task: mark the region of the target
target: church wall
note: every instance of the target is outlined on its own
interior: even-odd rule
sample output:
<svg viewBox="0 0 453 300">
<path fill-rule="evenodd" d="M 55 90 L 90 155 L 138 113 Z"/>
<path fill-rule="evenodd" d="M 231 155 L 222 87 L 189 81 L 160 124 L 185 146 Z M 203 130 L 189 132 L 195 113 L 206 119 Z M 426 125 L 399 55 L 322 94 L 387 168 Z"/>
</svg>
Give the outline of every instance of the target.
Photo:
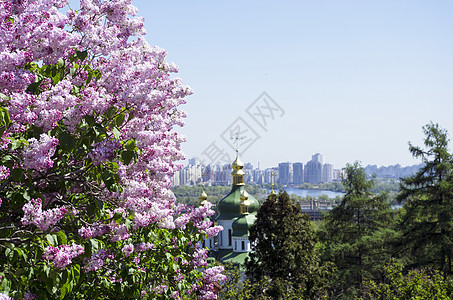
<svg viewBox="0 0 453 300">
<path fill-rule="evenodd" d="M 218 225 L 222 226 L 224 229 L 220 232 L 218 236 L 219 240 L 219 249 L 233 249 L 233 238 L 232 236 L 233 232 L 232 228 L 232 224 L 234 220 L 218 220 Z M 231 244 L 230 242 L 231 239 Z"/>
<path fill-rule="evenodd" d="M 250 247 L 250 242 L 248 238 L 249 237 L 233 237 L 233 252 L 248 252 L 251 250 Z"/>
</svg>

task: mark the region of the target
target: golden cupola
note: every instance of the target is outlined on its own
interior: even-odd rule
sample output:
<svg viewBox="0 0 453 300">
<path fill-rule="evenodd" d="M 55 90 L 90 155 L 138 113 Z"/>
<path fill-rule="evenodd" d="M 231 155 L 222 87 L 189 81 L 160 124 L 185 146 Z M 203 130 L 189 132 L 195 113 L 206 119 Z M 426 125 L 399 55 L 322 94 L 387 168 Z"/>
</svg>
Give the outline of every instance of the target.
<svg viewBox="0 0 453 300">
<path fill-rule="evenodd" d="M 238 153 L 238 150 L 236 150 L 236 154 L 237 154 L 235 161 L 232 164 L 232 166 L 233 170 L 231 174 L 233 179 L 233 185 L 244 185 L 243 178 L 245 174 L 243 170 L 244 164 L 240 161 Z"/>
<path fill-rule="evenodd" d="M 250 203 L 248 199 L 249 196 L 246 190 L 244 189 L 241 194 L 240 201 L 241 199 L 240 208 L 240 213 L 243 214 L 249 214 L 249 209 Z"/>
<path fill-rule="evenodd" d="M 204 190 L 204 185 L 202 188 L 202 192 L 199 197 L 200 203 L 202 205 L 204 205 L 207 201 L 207 195 Z"/>
</svg>

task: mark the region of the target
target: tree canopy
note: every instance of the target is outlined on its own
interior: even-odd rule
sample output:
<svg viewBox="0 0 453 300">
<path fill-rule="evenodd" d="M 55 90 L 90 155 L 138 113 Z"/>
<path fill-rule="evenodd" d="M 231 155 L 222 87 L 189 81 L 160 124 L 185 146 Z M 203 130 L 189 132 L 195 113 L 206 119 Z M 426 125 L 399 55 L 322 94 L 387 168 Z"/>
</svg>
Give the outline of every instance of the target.
<svg viewBox="0 0 453 300">
<path fill-rule="evenodd" d="M 363 294 L 359 299 L 363 300 L 368 299 L 395 300 L 418 299 L 453 299 L 453 282 L 450 280 L 445 280 L 440 272 L 436 270 L 422 269 L 412 269 L 406 274 L 404 274 L 404 266 L 392 260 L 383 267 L 384 275 L 383 280 L 379 281 L 368 280 L 364 283 Z"/>
<path fill-rule="evenodd" d="M 346 168 L 346 175 L 343 181 L 346 193 L 340 204 L 326 214 L 318 233 L 323 244 L 323 259 L 335 263 L 337 268 L 332 286 L 335 295 L 350 298 L 359 288 L 364 279 L 374 278 L 378 275 L 376 269 L 385 262 L 389 255 L 386 251 L 385 244 L 389 236 L 393 236 L 393 232 L 389 229 L 391 225 L 390 205 L 387 200 L 385 195 L 374 195 L 371 191 L 373 184 L 373 180 L 367 180 L 364 169 L 357 163 L 348 164 Z"/>
<path fill-rule="evenodd" d="M 401 184 L 401 192 L 398 196 L 399 202 L 404 202 L 403 211 L 399 225 L 402 235 L 398 246 L 399 256 L 407 258 L 406 264 L 413 267 L 433 267 L 442 272 L 446 276 L 452 273 L 453 222 L 453 165 L 452 156 L 449 152 L 448 145 L 449 141 L 447 131 L 440 128 L 438 124 L 430 123 L 422 128 L 425 135 L 424 148 L 410 145 L 410 151 L 414 157 L 422 159 L 423 167 L 413 176 L 402 179 Z"/>
<path fill-rule="evenodd" d="M 302 299 L 314 299 L 323 295 L 332 268 L 331 264 L 321 264 L 316 246 L 317 242 L 316 235 L 308 215 L 302 214 L 300 206 L 293 202 L 285 191 L 278 195 L 274 194 L 269 195 L 258 211 L 256 221 L 250 230 L 250 240 L 253 248 L 245 264 L 247 277 L 251 282 L 265 287 L 264 291 L 256 291 L 255 297 L 261 294 L 276 299 L 283 299 L 292 296 Z"/>
</svg>

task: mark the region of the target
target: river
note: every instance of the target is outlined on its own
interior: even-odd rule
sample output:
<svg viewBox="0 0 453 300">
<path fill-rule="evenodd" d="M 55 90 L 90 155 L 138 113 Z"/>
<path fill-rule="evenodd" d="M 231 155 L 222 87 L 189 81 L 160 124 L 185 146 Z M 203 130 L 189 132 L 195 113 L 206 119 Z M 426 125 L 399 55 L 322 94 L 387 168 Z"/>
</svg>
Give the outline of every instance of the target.
<svg viewBox="0 0 453 300">
<path fill-rule="evenodd" d="M 334 197 L 339 196 L 343 197 L 344 193 L 324 190 L 311 190 L 287 187 L 285 190 L 289 195 L 294 194 L 298 196 L 304 197 L 307 196 L 318 197 L 322 195 L 326 195 L 330 198 L 336 198 Z"/>
</svg>

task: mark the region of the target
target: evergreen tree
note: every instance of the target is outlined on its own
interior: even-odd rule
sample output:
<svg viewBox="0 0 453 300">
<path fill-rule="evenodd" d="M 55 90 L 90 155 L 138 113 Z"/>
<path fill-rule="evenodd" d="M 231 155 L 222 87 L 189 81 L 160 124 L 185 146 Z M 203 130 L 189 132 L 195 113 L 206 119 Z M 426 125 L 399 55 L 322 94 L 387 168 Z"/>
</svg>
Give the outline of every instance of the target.
<svg viewBox="0 0 453 300">
<path fill-rule="evenodd" d="M 343 181 L 346 193 L 340 204 L 326 214 L 318 232 L 323 244 L 323 259 L 334 262 L 337 268 L 332 284 L 335 296 L 349 298 L 356 293 L 364 279 L 376 278 L 379 274 L 377 268 L 386 261 L 389 254 L 385 247 L 385 242 L 393 232 L 389 228 L 392 220 L 390 207 L 385 194 L 375 195 L 371 192 L 373 181 L 367 179 L 364 169 L 357 162 L 352 165 L 348 164 L 346 168 L 346 175 Z"/>
<path fill-rule="evenodd" d="M 322 295 L 328 282 L 328 278 L 332 271 L 332 264 L 321 265 L 319 255 L 316 247 L 317 239 L 308 215 L 302 214 L 300 206 L 290 199 L 286 192 L 282 192 L 278 195 L 270 194 L 258 211 L 256 221 L 250 230 L 250 239 L 252 246 L 252 251 L 246 261 L 246 276 L 253 283 L 266 288 L 261 289 L 255 289 L 254 299 L 267 299 L 268 296 L 272 299 L 316 299 Z"/>
<path fill-rule="evenodd" d="M 448 138 L 447 131 L 440 128 L 438 124 L 431 123 L 423 127 L 425 136 L 424 144 L 425 148 L 417 147 L 410 144 L 410 151 L 414 157 L 422 159 L 424 165 L 414 176 L 403 179 L 401 183 L 401 192 L 397 198 L 400 202 L 404 202 L 402 217 L 399 225 L 402 233 L 399 249 L 401 255 L 410 259 L 407 266 L 414 267 L 433 267 L 442 272 L 446 276 L 452 272 L 451 265 L 453 241 L 453 203 L 452 156 L 448 151 Z"/>
</svg>

